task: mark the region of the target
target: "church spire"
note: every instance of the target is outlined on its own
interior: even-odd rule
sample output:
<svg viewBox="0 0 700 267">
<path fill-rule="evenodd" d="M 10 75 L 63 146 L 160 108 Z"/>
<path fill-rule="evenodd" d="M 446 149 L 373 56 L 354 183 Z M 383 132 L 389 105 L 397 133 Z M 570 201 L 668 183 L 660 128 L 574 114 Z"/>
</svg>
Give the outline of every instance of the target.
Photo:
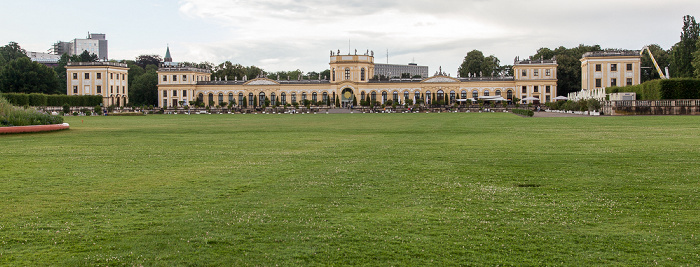
<svg viewBox="0 0 700 267">
<path fill-rule="evenodd" d="M 164 62 L 172 62 L 172 58 L 170 54 L 169 47 L 168 45 L 164 59 Z"/>
</svg>

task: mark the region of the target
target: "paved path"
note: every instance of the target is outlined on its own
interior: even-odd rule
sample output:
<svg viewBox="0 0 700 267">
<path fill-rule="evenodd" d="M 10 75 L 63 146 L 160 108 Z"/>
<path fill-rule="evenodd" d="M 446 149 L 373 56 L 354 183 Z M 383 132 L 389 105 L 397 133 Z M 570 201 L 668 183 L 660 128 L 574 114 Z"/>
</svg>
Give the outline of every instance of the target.
<svg viewBox="0 0 700 267">
<path fill-rule="evenodd" d="M 540 112 L 534 112 L 534 116 L 532 117 L 588 117 L 588 115 L 584 115 L 568 113 L 547 112 L 542 111 Z"/>
</svg>

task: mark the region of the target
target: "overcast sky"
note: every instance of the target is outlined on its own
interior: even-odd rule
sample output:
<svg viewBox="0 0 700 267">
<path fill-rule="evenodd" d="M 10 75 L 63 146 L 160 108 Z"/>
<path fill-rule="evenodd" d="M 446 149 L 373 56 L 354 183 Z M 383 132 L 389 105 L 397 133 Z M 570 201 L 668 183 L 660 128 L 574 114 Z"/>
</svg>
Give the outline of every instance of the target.
<svg viewBox="0 0 700 267">
<path fill-rule="evenodd" d="M 429 66 L 431 76 L 441 65 L 444 71 L 454 76 L 466 53 L 474 49 L 499 58 L 502 65 L 511 64 L 516 56 L 525 57 L 535 54 L 538 48 L 600 44 L 604 48 L 639 49 L 645 45 L 656 43 L 666 50 L 679 41 L 683 15 L 700 16 L 700 0 L 589 0 L 585 1 L 543 0 L 514 1 L 510 0 L 433 0 L 429 1 L 409 0 L 396 1 L 382 0 L 369 1 L 273 0 L 129 0 L 111 1 L 79 0 L 54 1 L 23 0 L 19 1 L 1 0 L 0 9 L 0 45 L 15 41 L 28 51 L 47 51 L 56 40 L 69 41 L 75 38 L 85 38 L 88 32 L 107 34 L 110 59 L 132 59 L 142 54 L 164 55 L 168 43 L 174 61 L 209 62 L 217 64 L 227 60 L 244 65 L 255 65 L 267 71 L 293 70 L 320 71 L 328 68 L 330 50 L 348 53 L 348 44 L 352 54 L 374 50 L 376 63 L 388 62 L 394 64 L 416 63 Z"/>
</svg>

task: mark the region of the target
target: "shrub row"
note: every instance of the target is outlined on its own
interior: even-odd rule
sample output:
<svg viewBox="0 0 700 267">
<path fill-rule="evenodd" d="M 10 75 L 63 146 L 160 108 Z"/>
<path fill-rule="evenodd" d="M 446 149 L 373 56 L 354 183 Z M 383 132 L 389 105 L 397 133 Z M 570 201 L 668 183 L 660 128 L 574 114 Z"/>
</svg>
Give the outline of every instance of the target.
<svg viewBox="0 0 700 267">
<path fill-rule="evenodd" d="M 29 109 L 19 108 L 12 105 L 7 100 L 0 97 L 0 126 L 16 126 L 39 125 L 58 124 L 63 123 L 63 118 L 59 116 L 56 116 L 43 113 L 31 108 Z"/>
<path fill-rule="evenodd" d="M 638 85 L 621 87 L 610 87 L 606 89 L 606 93 L 633 92 L 637 94 L 637 100 L 650 100 L 673 99 L 696 99 L 700 98 L 700 79 L 688 78 L 675 78 L 673 79 L 659 79 L 646 82 Z"/>
<path fill-rule="evenodd" d="M 97 106 L 101 104 L 103 100 L 102 96 L 92 96 L 88 95 L 82 96 L 56 95 L 51 95 L 32 93 L 33 94 L 13 93 L 4 93 L 0 96 L 6 99 L 12 104 L 18 106 L 62 106 L 65 104 L 72 106 Z"/>
<path fill-rule="evenodd" d="M 534 116 L 534 111 L 530 110 L 522 109 L 512 109 L 512 111 L 513 113 L 521 115 L 530 117 Z"/>
<path fill-rule="evenodd" d="M 555 110 L 578 111 L 597 111 L 601 109 L 601 105 L 599 101 L 595 99 L 582 99 L 584 100 L 574 101 L 570 100 L 562 101 L 550 102 L 544 104 L 551 109 Z"/>
</svg>

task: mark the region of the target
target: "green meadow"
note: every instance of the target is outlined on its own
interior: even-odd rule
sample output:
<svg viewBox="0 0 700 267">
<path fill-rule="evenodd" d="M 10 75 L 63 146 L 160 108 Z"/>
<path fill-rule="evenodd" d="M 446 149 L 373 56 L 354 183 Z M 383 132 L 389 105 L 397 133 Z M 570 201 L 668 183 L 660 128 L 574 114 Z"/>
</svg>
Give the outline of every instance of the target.
<svg viewBox="0 0 700 267">
<path fill-rule="evenodd" d="M 304 266 L 341 265 L 403 266 L 488 265 L 698 265 L 700 259 L 700 116 L 525 118 L 510 114 L 443 113 L 439 114 L 152 115 L 139 117 L 64 117 L 72 129 L 52 133 L 0 135 L 0 265 L 33 266 L 133 265 Z"/>
</svg>

